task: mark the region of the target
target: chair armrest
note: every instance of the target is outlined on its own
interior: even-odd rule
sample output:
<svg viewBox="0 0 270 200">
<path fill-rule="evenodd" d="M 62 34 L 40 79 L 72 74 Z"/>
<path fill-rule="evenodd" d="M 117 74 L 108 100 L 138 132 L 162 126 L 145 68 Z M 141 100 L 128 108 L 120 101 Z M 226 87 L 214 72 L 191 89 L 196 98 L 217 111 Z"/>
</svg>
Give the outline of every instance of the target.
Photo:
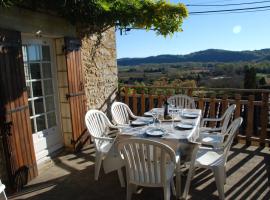
<svg viewBox="0 0 270 200">
<path fill-rule="evenodd" d="M 207 121 L 218 122 L 218 121 L 222 121 L 222 118 L 203 118 L 201 122 L 201 124 L 203 124 Z"/>
<path fill-rule="evenodd" d="M 206 146 L 202 146 L 198 149 L 201 150 L 210 150 L 218 153 L 223 152 L 224 152 L 224 147 L 225 146 L 221 145 L 217 147 L 211 146 L 212 145 L 208 145 Z"/>
<path fill-rule="evenodd" d="M 112 142 L 116 139 L 107 137 L 91 136 L 94 138 L 92 139 L 97 139 L 107 141 Z"/>
<path fill-rule="evenodd" d="M 119 127 L 115 125 L 111 124 L 108 125 L 109 127 L 110 128 L 119 130 Z"/>
<path fill-rule="evenodd" d="M 138 116 L 137 116 L 131 113 L 130 117 L 133 119 L 138 119 L 140 117 Z"/>
<path fill-rule="evenodd" d="M 213 133 L 214 134 L 216 134 L 216 133 L 221 131 L 221 127 L 217 127 L 213 128 L 209 127 L 200 127 L 200 132 L 203 132 L 201 133 L 206 132 L 208 133 L 211 134 Z"/>
</svg>

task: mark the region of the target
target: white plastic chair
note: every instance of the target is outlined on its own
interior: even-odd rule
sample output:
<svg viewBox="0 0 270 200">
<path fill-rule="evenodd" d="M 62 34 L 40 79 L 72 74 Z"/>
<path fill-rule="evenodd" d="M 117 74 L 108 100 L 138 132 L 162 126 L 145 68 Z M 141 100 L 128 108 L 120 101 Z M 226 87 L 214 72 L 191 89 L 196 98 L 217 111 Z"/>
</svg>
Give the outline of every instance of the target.
<svg viewBox="0 0 270 200">
<path fill-rule="evenodd" d="M 7 200 L 7 197 L 5 193 L 5 186 L 1 181 L 0 179 L 0 193 L 2 193 L 3 198 L 6 200 Z"/>
<path fill-rule="evenodd" d="M 174 187 L 173 178 L 174 172 L 176 165 L 176 156 L 174 151 L 168 146 L 159 142 L 145 139 L 139 139 L 127 139 L 119 142 L 117 146 L 120 153 L 124 159 L 126 168 L 127 184 L 127 200 L 130 200 L 134 191 L 137 185 L 148 187 L 163 187 L 164 193 L 164 200 L 170 200 L 171 190 L 170 186 Z"/>
<path fill-rule="evenodd" d="M 114 102 L 111 107 L 111 111 L 113 119 L 116 123 L 116 124 L 121 125 L 125 125 L 129 124 L 131 119 L 137 119 L 138 117 L 139 116 L 135 116 L 128 106 L 128 105 L 125 104 L 121 102 Z"/>
<path fill-rule="evenodd" d="M 224 139 L 224 134 L 225 136 L 228 132 L 228 128 L 230 120 L 232 117 L 235 110 L 236 106 L 234 103 L 233 105 L 229 106 L 222 116 L 219 118 L 203 118 L 201 122 L 202 127 L 200 127 L 200 131 L 199 142 L 201 142 L 203 144 L 211 145 L 215 147 L 217 147 L 222 143 Z M 211 127 L 203 127 L 206 121 L 213 122 L 220 122 L 220 126 L 218 127 L 213 128 Z"/>
<path fill-rule="evenodd" d="M 194 99 L 193 98 L 186 95 L 181 94 L 179 95 L 175 95 L 168 98 L 168 103 L 176 106 L 179 107 L 191 109 L 195 109 L 196 108 Z"/>
<path fill-rule="evenodd" d="M 243 119 L 239 117 L 232 122 L 228 129 L 228 133 L 226 134 L 226 138 L 222 145 L 218 148 L 211 148 L 201 147 L 193 157 L 190 166 L 187 178 L 187 180 L 185 188 L 183 195 L 184 199 L 186 199 L 190 186 L 191 181 L 194 174 L 194 171 L 195 167 L 198 167 L 212 170 L 214 174 L 216 184 L 218 191 L 220 200 L 221 199 L 225 199 L 224 192 L 224 185 L 226 182 L 226 165 L 228 154 L 234 138 L 238 130 L 242 123 Z"/>
<path fill-rule="evenodd" d="M 91 136 L 91 138 L 94 142 L 96 155 L 95 160 L 95 180 L 98 180 L 98 178 L 102 161 L 111 149 L 111 148 L 115 148 L 114 145 L 114 138 L 110 138 L 108 135 L 110 127 L 111 128 L 118 128 L 112 124 L 111 123 L 104 113 L 98 110 L 90 110 L 86 113 L 85 118 L 85 122 L 88 130 Z M 117 169 L 117 170 L 120 182 L 122 187 L 125 185 L 123 175 L 121 169 L 122 168 Z"/>
</svg>

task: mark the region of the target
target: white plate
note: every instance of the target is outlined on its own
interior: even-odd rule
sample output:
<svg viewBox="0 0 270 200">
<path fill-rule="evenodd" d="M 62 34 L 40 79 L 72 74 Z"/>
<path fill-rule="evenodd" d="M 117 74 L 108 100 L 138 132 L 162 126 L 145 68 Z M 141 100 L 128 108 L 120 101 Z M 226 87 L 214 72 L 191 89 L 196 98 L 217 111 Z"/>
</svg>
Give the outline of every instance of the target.
<svg viewBox="0 0 270 200">
<path fill-rule="evenodd" d="M 199 116 L 197 114 L 191 113 L 184 113 L 180 116 L 182 117 L 189 118 L 196 118 Z"/>
<path fill-rule="evenodd" d="M 175 128 L 184 129 L 192 129 L 193 127 L 193 125 L 189 124 L 178 123 L 175 127 Z"/>
<path fill-rule="evenodd" d="M 153 116 L 152 112 L 146 112 L 145 111 L 144 116 L 150 117 L 154 117 Z"/>
<path fill-rule="evenodd" d="M 141 121 L 147 123 L 152 123 L 153 122 L 153 118 L 151 117 L 140 117 L 136 120 L 139 121 Z"/>
<path fill-rule="evenodd" d="M 136 121 L 132 121 L 131 124 L 131 125 L 136 126 L 140 126 L 147 125 L 147 122 L 138 120 L 134 120 Z"/>
<path fill-rule="evenodd" d="M 161 136 L 164 134 L 164 130 L 158 128 L 154 128 L 152 129 L 146 130 L 146 134 L 150 136 L 156 136 L 154 137 Z"/>
</svg>

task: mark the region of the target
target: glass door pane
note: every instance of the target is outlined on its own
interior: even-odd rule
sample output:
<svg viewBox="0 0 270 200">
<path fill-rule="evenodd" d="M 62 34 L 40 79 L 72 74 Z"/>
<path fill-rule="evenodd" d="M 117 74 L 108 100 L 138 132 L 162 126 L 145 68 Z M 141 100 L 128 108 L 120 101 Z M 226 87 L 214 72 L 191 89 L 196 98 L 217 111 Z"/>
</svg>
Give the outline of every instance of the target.
<svg viewBox="0 0 270 200">
<path fill-rule="evenodd" d="M 57 125 L 56 122 L 55 108 L 54 91 L 53 79 L 52 75 L 50 46 L 46 45 L 36 44 L 23 45 L 23 55 L 26 83 L 28 94 L 28 99 L 30 111 L 31 122 L 33 133 L 36 133 L 53 127 Z"/>
</svg>

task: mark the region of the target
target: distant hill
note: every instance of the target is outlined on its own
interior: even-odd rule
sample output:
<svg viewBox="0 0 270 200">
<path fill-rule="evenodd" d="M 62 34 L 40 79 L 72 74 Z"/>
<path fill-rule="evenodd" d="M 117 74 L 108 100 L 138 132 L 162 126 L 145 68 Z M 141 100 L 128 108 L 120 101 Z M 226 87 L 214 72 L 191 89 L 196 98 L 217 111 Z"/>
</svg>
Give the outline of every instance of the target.
<svg viewBox="0 0 270 200">
<path fill-rule="evenodd" d="M 269 49 L 265 49 L 250 51 L 232 51 L 216 49 L 210 49 L 196 52 L 185 55 L 161 55 L 142 58 L 124 58 L 118 59 L 118 65 L 121 66 L 131 66 L 144 64 L 148 64 L 152 63 L 153 64 L 168 63 L 191 62 L 228 62 L 251 61 L 257 61 L 270 60 L 270 47 Z"/>
</svg>

